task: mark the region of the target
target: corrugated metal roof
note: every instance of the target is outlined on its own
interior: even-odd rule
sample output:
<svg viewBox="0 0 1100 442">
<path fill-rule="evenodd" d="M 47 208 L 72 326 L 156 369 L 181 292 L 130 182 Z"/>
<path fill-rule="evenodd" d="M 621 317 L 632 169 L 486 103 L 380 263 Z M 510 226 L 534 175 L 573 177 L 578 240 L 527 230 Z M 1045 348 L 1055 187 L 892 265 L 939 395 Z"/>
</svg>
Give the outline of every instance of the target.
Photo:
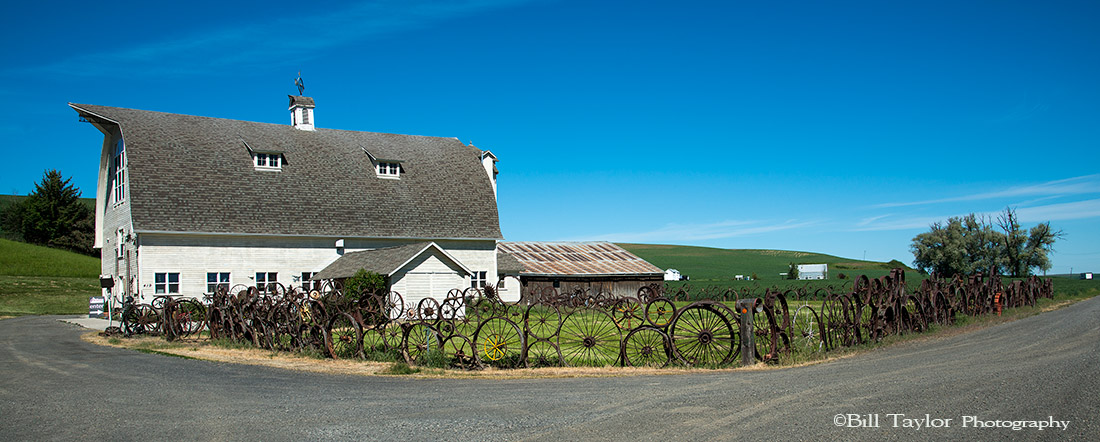
<svg viewBox="0 0 1100 442">
<path fill-rule="evenodd" d="M 664 274 L 663 270 L 632 254 L 612 243 L 604 242 L 499 242 L 497 250 L 509 254 L 522 264 L 526 275 L 549 275 L 572 276 Z"/>
</svg>

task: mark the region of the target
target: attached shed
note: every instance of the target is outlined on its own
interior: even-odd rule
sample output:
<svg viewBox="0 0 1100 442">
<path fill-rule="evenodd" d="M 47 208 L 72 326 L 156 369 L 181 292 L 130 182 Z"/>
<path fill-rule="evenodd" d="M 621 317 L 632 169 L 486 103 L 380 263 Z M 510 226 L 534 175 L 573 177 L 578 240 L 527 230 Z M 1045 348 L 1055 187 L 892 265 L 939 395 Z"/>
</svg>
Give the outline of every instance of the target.
<svg viewBox="0 0 1100 442">
<path fill-rule="evenodd" d="M 530 299 L 552 289 L 561 292 L 583 291 L 593 295 L 608 293 L 616 297 L 636 296 L 639 288 L 652 284 L 663 284 L 665 272 L 659 268 L 614 244 L 607 242 L 500 242 L 497 249 L 513 258 L 524 267 L 519 274 L 522 294 Z"/>
<path fill-rule="evenodd" d="M 313 276 L 313 280 L 335 279 L 340 280 L 351 277 L 361 269 L 377 273 L 386 277 L 392 290 L 402 295 L 406 306 L 414 306 L 422 299 L 428 296 L 442 301 L 451 289 L 462 288 L 464 280 L 472 272 L 447 252 L 433 242 L 423 242 L 393 247 L 347 253 Z"/>
<path fill-rule="evenodd" d="M 814 280 L 827 279 L 828 271 L 827 264 L 797 264 L 798 274 L 798 279 L 803 280 Z"/>
</svg>

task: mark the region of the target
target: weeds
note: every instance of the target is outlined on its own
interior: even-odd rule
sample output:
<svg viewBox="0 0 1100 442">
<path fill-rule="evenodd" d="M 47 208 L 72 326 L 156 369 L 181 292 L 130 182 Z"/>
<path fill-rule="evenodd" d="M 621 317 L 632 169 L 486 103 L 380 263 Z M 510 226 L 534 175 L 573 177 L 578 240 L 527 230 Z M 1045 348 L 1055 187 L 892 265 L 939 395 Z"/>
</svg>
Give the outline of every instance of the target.
<svg viewBox="0 0 1100 442">
<path fill-rule="evenodd" d="M 411 367 L 407 364 L 403 362 L 396 362 L 386 369 L 379 372 L 380 374 L 391 375 L 404 375 L 415 374 L 420 372 L 420 368 Z"/>
</svg>

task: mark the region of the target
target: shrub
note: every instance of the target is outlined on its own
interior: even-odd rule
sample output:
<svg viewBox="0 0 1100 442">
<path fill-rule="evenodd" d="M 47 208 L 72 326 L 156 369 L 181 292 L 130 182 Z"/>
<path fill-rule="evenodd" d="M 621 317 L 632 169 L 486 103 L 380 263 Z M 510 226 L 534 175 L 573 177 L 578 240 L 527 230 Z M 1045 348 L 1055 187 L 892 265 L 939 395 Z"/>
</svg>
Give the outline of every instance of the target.
<svg viewBox="0 0 1100 442">
<path fill-rule="evenodd" d="M 842 280 L 847 279 L 847 275 L 843 273 L 839 273 L 836 278 Z"/>
<path fill-rule="evenodd" d="M 377 293 L 386 290 L 387 286 L 385 277 L 378 273 L 360 269 L 356 274 L 346 280 L 344 284 L 345 289 L 344 294 L 345 299 L 351 301 L 358 301 L 362 295 Z"/>
</svg>

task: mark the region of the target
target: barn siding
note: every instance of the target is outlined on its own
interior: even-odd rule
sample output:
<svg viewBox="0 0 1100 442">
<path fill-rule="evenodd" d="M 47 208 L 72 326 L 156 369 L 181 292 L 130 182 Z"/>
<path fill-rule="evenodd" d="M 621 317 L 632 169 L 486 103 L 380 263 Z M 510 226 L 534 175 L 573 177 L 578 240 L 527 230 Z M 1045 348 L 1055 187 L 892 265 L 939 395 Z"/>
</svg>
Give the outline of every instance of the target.
<svg viewBox="0 0 1100 442">
<path fill-rule="evenodd" d="M 301 282 L 292 280 L 303 272 L 317 272 L 340 257 L 335 247 L 336 238 L 176 234 L 146 233 L 140 235 L 141 272 L 139 290 L 148 302 L 154 295 L 154 272 L 180 272 L 181 296 L 200 297 L 206 292 L 206 272 L 231 272 L 231 284 L 255 285 L 255 272 L 278 272 L 278 282 L 288 286 L 300 286 Z M 488 267 L 495 272 L 495 241 L 476 240 L 464 241 L 437 241 L 440 247 L 472 269 L 479 265 Z M 411 241 L 383 239 L 358 239 L 346 238 L 345 252 L 397 246 Z M 458 277 L 447 282 L 459 288 L 469 287 L 469 282 Z M 402 286 L 393 288 L 406 296 L 416 292 Z M 399 278 L 391 278 L 391 282 L 399 282 Z"/>
</svg>

